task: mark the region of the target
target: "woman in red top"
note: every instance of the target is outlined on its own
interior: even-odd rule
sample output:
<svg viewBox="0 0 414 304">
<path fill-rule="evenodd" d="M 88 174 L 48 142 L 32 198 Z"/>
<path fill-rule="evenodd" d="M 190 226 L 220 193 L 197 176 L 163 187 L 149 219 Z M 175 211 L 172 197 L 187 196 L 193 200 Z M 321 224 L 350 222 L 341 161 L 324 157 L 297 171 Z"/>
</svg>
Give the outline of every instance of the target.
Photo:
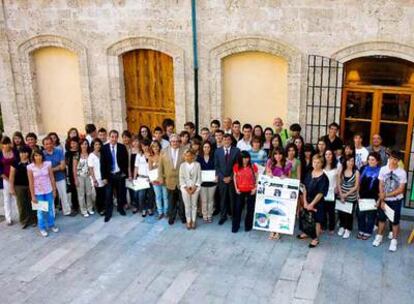
<svg viewBox="0 0 414 304">
<path fill-rule="evenodd" d="M 240 227 L 240 223 L 242 212 L 246 203 L 247 207 L 245 219 L 245 231 L 249 231 L 252 229 L 256 189 L 256 183 L 258 172 L 257 166 L 251 163 L 250 154 L 246 151 L 241 151 L 238 161 L 233 167 L 235 191 L 237 195 L 234 208 L 232 223 L 232 232 L 237 233 Z"/>
</svg>

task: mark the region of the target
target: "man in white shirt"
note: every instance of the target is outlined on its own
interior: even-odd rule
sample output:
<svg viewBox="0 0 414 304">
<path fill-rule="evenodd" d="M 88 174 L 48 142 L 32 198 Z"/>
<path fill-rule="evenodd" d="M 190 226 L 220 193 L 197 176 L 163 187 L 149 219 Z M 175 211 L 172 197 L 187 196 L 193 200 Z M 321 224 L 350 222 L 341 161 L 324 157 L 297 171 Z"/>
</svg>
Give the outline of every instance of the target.
<svg viewBox="0 0 414 304">
<path fill-rule="evenodd" d="M 362 145 L 363 139 L 362 134 L 358 133 L 355 133 L 353 137 L 354 144 L 355 148 L 355 164 L 359 171 L 363 166 L 367 164 L 367 160 L 369 153 L 367 149 Z"/>
<path fill-rule="evenodd" d="M 387 165 L 382 167 L 380 170 L 378 178 L 380 182 L 380 193 L 379 197 L 380 207 L 378 213 L 378 232 L 374 240 L 373 245 L 375 247 L 379 246 L 382 242 L 385 228 L 385 223 L 388 217 L 387 213 L 387 209 L 394 214 L 392 224 L 393 237 L 390 243 L 389 250 L 393 252 L 397 250 L 397 241 L 400 231 L 400 222 L 401 210 L 404 199 L 405 188 L 407 181 L 407 175 L 406 171 L 398 166 L 398 164 L 402 157 L 400 153 L 396 151 L 391 151 Z"/>
<path fill-rule="evenodd" d="M 164 149 L 169 146 L 169 141 L 163 138 L 163 131 L 161 127 L 155 127 L 153 135 L 153 140 L 158 141 L 161 145 L 162 149 Z"/>
<path fill-rule="evenodd" d="M 237 148 L 241 151 L 250 151 L 252 148 L 251 144 L 252 130 L 252 126 L 249 124 L 244 124 L 242 130 L 243 134 L 243 138 L 237 143 Z"/>
</svg>

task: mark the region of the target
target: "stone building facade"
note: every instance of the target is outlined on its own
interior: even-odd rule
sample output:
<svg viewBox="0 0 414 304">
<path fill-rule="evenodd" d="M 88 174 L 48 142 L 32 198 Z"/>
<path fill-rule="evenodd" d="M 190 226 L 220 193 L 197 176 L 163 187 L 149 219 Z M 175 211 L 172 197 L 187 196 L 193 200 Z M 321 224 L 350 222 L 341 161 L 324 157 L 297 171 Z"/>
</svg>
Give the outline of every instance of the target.
<svg viewBox="0 0 414 304">
<path fill-rule="evenodd" d="M 173 58 L 175 109 L 177 125 L 182 126 L 185 121 L 194 120 L 194 86 L 191 0 L 3 0 L 0 13 L 0 93 L 5 132 L 9 134 L 15 130 L 42 132 L 39 100 L 33 67 L 32 52 L 47 47 L 65 48 L 77 55 L 79 66 L 81 109 L 85 121 L 109 128 L 125 129 L 127 110 L 125 99 L 123 72 L 120 56 L 126 52 L 138 49 L 151 49 L 167 54 Z M 390 56 L 414 62 L 414 3 L 409 0 L 371 0 L 367 1 L 349 0 L 292 1 L 280 0 L 198 0 L 197 5 L 197 40 L 199 59 L 199 95 L 200 125 L 207 125 L 212 118 L 223 118 L 224 103 L 222 61 L 230 55 L 246 52 L 261 52 L 275 55 L 286 60 L 288 65 L 287 81 L 286 122 L 306 124 L 309 55 L 318 55 L 333 59 L 341 63 L 364 56 Z M 411 169 L 414 163 L 411 159 Z"/>
</svg>

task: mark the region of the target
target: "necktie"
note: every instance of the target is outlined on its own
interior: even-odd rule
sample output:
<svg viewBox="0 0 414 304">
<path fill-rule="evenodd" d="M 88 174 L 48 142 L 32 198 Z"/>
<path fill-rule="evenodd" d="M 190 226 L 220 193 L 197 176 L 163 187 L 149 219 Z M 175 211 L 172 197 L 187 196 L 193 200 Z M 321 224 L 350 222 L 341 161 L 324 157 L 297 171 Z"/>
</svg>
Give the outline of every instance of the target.
<svg viewBox="0 0 414 304">
<path fill-rule="evenodd" d="M 116 168 L 116 158 L 114 146 L 111 146 L 112 163 L 112 172 L 114 172 Z"/>
<path fill-rule="evenodd" d="M 229 149 L 227 148 L 225 151 L 225 160 L 226 164 L 228 164 L 230 157 Z"/>
</svg>

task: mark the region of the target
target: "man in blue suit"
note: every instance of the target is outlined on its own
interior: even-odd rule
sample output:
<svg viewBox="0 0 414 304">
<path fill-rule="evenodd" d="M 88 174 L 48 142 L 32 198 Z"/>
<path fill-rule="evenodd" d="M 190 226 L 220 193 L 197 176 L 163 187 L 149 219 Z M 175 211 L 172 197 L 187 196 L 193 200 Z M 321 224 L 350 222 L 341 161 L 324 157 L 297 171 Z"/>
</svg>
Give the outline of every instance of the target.
<svg viewBox="0 0 414 304">
<path fill-rule="evenodd" d="M 235 196 L 235 192 L 233 178 L 233 167 L 235 163 L 236 163 L 240 153 L 240 150 L 232 145 L 232 138 L 230 134 L 225 134 L 223 137 L 223 147 L 217 149 L 214 154 L 216 175 L 218 179 L 218 185 L 220 197 L 220 206 L 221 212 L 220 216 L 219 225 L 222 225 L 227 219 L 227 214 L 232 211 L 234 203 Z"/>
</svg>

